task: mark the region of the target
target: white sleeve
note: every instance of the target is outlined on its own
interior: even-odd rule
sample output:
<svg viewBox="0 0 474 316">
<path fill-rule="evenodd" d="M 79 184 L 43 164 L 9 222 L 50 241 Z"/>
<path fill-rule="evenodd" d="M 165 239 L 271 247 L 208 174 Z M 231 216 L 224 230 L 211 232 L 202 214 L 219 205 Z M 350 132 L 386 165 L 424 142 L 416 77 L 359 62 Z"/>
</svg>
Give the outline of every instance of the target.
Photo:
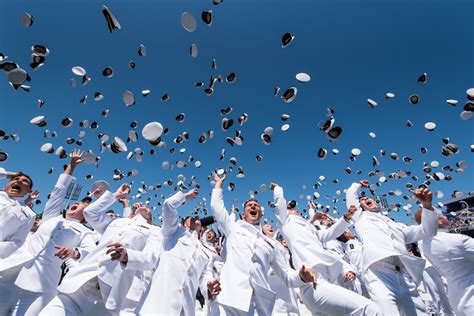
<svg viewBox="0 0 474 316">
<path fill-rule="evenodd" d="M 422 210 L 422 217 L 420 225 L 412 225 L 408 226 L 404 225 L 405 243 L 413 243 L 425 239 L 434 237 L 437 233 L 438 227 L 438 215 L 436 211 L 432 211 L 424 208 Z"/>
<path fill-rule="evenodd" d="M 212 190 L 211 201 L 211 208 L 217 223 L 218 223 L 218 227 L 225 235 L 229 236 L 231 232 L 231 228 L 233 223 L 224 205 L 222 188 L 215 188 Z"/>
<path fill-rule="evenodd" d="M 7 226 L 11 227 L 12 223 L 4 222 L 0 226 L 0 238 L 6 240 L 0 241 L 0 258 L 5 258 L 9 256 L 23 245 L 33 224 L 35 220 L 35 217 L 33 212 L 29 210 L 25 211 L 22 209 L 21 211 L 25 216 L 25 217 L 13 231 L 13 233 L 6 237 L 1 230 L 2 226 Z M 8 209 L 1 209 L 0 211 L 8 211 Z M 21 206 L 23 208 L 27 208 L 27 206 Z"/>
<path fill-rule="evenodd" d="M 7 176 L 7 171 L 3 168 L 0 167 L 0 179 L 5 179 Z"/>
<path fill-rule="evenodd" d="M 284 192 L 282 187 L 278 186 L 276 186 L 273 191 L 274 195 L 274 200 L 275 208 L 274 210 L 276 219 L 277 219 L 279 226 L 283 225 L 287 220 L 288 218 L 288 214 L 287 205 L 286 201 L 284 197 Z"/>
<path fill-rule="evenodd" d="M 346 205 L 348 209 L 349 209 L 351 205 L 354 205 L 357 209 L 355 213 L 353 214 L 352 219 L 355 221 L 357 221 L 362 213 L 362 208 L 361 208 L 358 196 L 360 190 L 362 186 L 359 182 L 355 182 L 347 189 L 346 194 Z"/>
<path fill-rule="evenodd" d="M 350 223 L 346 221 L 342 216 L 341 218 L 336 221 L 332 226 L 324 230 L 320 230 L 318 233 L 319 233 L 319 237 L 322 243 L 324 243 L 330 240 L 333 240 L 342 235 L 344 231 L 348 229 L 350 225 Z"/>
<path fill-rule="evenodd" d="M 177 193 L 170 197 L 165 200 L 163 204 L 162 215 L 162 233 L 164 237 L 172 235 L 176 230 L 178 226 L 179 214 L 178 216 L 177 208 L 184 203 L 185 199 L 185 194 L 179 190 Z"/>
<path fill-rule="evenodd" d="M 42 221 L 44 222 L 50 219 L 61 215 L 61 213 L 66 203 L 65 199 L 68 187 L 72 181 L 76 179 L 70 175 L 62 173 L 59 177 L 51 194 L 49 199 L 46 204 L 44 210 L 42 217 Z"/>
<path fill-rule="evenodd" d="M 127 270 L 151 270 L 156 267 L 158 262 L 161 251 L 161 234 L 158 229 L 150 228 L 153 231 L 150 231 L 146 244 L 143 250 L 139 251 L 140 250 L 127 249 L 128 257 L 128 261 L 124 268 Z"/>
<path fill-rule="evenodd" d="M 84 217 L 94 230 L 101 234 L 103 234 L 108 226 L 113 220 L 111 217 L 105 214 L 105 211 L 109 209 L 111 205 L 115 204 L 116 198 L 111 191 L 107 191 L 101 195 L 99 199 L 88 205 L 84 210 Z"/>
</svg>

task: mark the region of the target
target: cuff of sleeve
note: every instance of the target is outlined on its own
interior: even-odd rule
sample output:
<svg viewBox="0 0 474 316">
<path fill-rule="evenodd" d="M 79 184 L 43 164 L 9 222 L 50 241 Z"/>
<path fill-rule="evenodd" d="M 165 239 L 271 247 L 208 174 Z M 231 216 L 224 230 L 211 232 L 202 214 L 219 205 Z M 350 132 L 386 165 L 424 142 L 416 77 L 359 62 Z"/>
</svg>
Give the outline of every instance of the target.
<svg viewBox="0 0 474 316">
<path fill-rule="evenodd" d="M 125 264 L 121 262 L 121 265 L 124 270 L 141 270 L 142 260 L 140 260 L 140 256 L 141 252 L 139 251 L 134 250 L 130 249 L 127 249 L 128 260 L 126 264 Z"/>
<path fill-rule="evenodd" d="M 57 182 L 56 187 L 67 187 L 71 182 L 75 180 L 75 177 L 72 176 L 67 174 L 62 173 L 59 177 Z"/>
<path fill-rule="evenodd" d="M 3 179 L 7 177 L 7 171 L 3 168 L 0 167 L 0 179 Z"/>
</svg>

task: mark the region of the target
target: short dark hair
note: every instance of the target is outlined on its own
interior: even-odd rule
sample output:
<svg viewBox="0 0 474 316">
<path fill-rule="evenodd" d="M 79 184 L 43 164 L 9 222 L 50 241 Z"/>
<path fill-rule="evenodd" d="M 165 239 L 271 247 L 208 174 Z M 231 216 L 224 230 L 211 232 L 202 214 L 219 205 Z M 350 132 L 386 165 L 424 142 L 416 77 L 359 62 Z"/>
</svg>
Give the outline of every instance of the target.
<svg viewBox="0 0 474 316">
<path fill-rule="evenodd" d="M 258 200 L 254 198 L 252 198 L 248 199 L 247 201 L 245 201 L 243 206 L 244 208 L 244 210 L 247 204 L 248 203 L 253 201 L 259 203 L 259 202 Z"/>
<path fill-rule="evenodd" d="M 114 210 L 110 210 L 112 209 L 108 210 L 104 213 L 108 214 L 111 213 L 111 214 L 115 214 Z"/>
<path fill-rule="evenodd" d="M 92 202 L 92 198 L 87 196 L 80 200 L 80 202 L 85 203 L 91 204 L 90 203 Z"/>
<path fill-rule="evenodd" d="M 24 173 L 20 171 L 14 175 L 11 179 L 12 181 L 17 178 L 22 177 L 26 177 L 30 182 L 30 186 L 29 186 L 31 190 L 33 187 L 33 181 L 31 177 L 27 174 Z"/>
</svg>

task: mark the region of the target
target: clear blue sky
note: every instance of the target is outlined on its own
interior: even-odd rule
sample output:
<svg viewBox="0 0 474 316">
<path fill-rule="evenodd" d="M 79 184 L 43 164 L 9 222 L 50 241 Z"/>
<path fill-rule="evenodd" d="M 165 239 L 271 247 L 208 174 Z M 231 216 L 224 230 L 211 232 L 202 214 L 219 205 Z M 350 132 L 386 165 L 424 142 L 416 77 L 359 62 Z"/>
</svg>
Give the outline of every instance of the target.
<svg viewBox="0 0 474 316">
<path fill-rule="evenodd" d="M 66 137 L 78 138 L 81 119 L 99 122 L 100 129 L 87 129 L 82 148 L 101 155 L 99 170 L 85 164 L 76 171 L 77 180 L 87 188 L 95 180 L 104 179 L 117 188 L 112 178 L 115 167 L 125 172 L 137 167 L 141 173 L 125 180 L 154 185 L 170 179 L 176 183 L 178 174 L 184 174 L 189 181 L 193 174 L 201 185 L 201 196 L 209 200 L 210 187 L 207 177 L 212 169 L 228 167 L 230 157 L 235 156 L 246 173 L 240 180 L 231 173 L 227 180 L 236 183 L 236 191 L 224 194 L 228 205 L 235 199 L 240 203 L 248 198 L 248 192 L 274 181 L 285 187 L 287 199 L 297 199 L 301 208 L 305 203 L 305 196 L 313 194 L 312 185 L 323 175 L 318 202 L 333 207 L 332 196 L 339 197 L 337 207 L 342 211 L 344 194 L 335 195 L 355 181 L 367 178 L 370 170 L 382 170 L 387 175 L 400 169 L 409 170 L 421 179 L 417 182 L 410 179 L 389 180 L 378 188 L 378 195 L 399 189 L 408 194 L 405 183 L 420 184 L 424 179 L 423 162 L 439 161 L 441 167 L 465 160 L 471 165 L 463 173 L 447 172 L 454 180 L 433 182 L 431 190 L 442 191 L 447 198 L 455 190 L 468 192 L 473 190 L 473 154 L 469 147 L 474 141 L 473 120 L 463 121 L 458 117 L 466 100 L 465 90 L 474 86 L 473 1 L 271 1 L 227 0 L 215 7 L 211 1 L 62 1 L 37 0 L 33 1 L 0 1 L 0 51 L 27 70 L 32 78 L 30 92 L 12 91 L 5 77 L 0 84 L 0 127 L 10 134 L 19 133 L 20 142 L 0 141 L 0 148 L 9 153 L 9 159 L 0 166 L 10 170 L 22 170 L 32 175 L 44 201 L 54 184 L 66 160 L 40 152 L 40 146 L 46 142 L 72 150 L 65 142 Z M 126 159 L 126 154 L 99 153 L 98 132 L 127 139 L 130 123 L 138 120 L 137 133 L 149 121 L 158 121 L 170 129 L 165 150 L 160 148 L 155 156 L 147 155 L 151 146 L 143 139 L 127 145 L 130 151 L 139 146 L 146 152 L 142 162 Z M 325 119 L 327 106 L 334 109 L 337 122 L 344 130 L 341 139 L 331 144 L 315 124 Z M 193 86 L 196 81 L 208 83 L 211 75 L 226 75 L 234 71 L 238 77 L 234 84 L 219 84 L 210 98 Z M 242 128 L 236 124 L 224 133 L 220 128 L 220 109 L 230 105 L 234 109 L 228 117 L 235 120 L 246 111 L 249 115 L 248 121 Z M 35 44 L 46 45 L 51 52 L 43 67 L 34 72 L 29 67 L 31 48 Z M 87 86 L 70 87 L 71 66 L 83 66 L 92 80 Z M 186 160 L 191 155 L 203 164 L 199 170 L 191 164 L 186 168 L 166 171 L 161 168 L 162 161 Z M 107 5 L 122 25 L 122 29 L 109 34 L 101 9 L 103 4 Z M 274 86 L 298 88 L 298 95 L 293 103 L 285 103 L 273 94 Z M 180 16 L 187 10 L 197 18 L 197 30 L 191 34 L 180 26 Z M 442 137 L 447 137 L 460 148 L 460 153 L 450 158 L 441 155 Z M 266 147 L 259 138 L 266 126 L 274 127 L 273 143 Z M 224 138 L 235 136 L 235 129 L 240 129 L 244 138 L 244 145 L 231 147 Z M 121 96 L 127 90 L 133 91 L 138 103 L 126 109 Z M 145 198 L 157 192 L 152 205 L 173 193 L 172 189 L 165 188 L 146 194 Z M 36 18 L 31 29 L 20 24 L 21 12 L 28 12 Z M 210 28 L 200 20 L 201 11 L 213 9 L 214 19 Z M 280 37 L 290 31 L 296 38 L 289 47 L 281 49 Z M 49 123 L 44 129 L 28 123 L 37 115 L 44 115 Z M 294 79 L 297 72 L 307 72 L 313 78 L 308 84 L 299 83 Z M 198 144 L 199 134 L 214 129 L 215 137 L 204 144 Z M 180 145 L 173 144 L 173 138 L 185 131 L 189 132 L 190 140 Z M 280 131 L 282 113 L 290 114 L 288 132 Z M 106 66 L 114 68 L 114 76 L 108 80 L 100 74 Z M 58 131 L 58 138 L 43 139 L 45 128 Z M 61 119 L 72 117 L 75 125 L 68 129 L 61 127 Z M 363 152 L 354 162 L 349 160 L 351 149 L 357 147 Z M 330 151 L 325 160 L 319 160 L 316 154 L 320 146 Z M 422 98 L 416 106 L 408 103 L 408 96 L 417 93 Z M 197 58 L 190 57 L 189 48 L 195 42 L 200 50 Z M 436 131 L 428 132 L 423 126 L 429 120 L 437 123 Z M 400 197 L 388 196 L 388 204 L 408 203 Z M 137 51 L 141 42 L 147 47 L 147 57 L 139 57 Z M 428 84 L 417 84 L 417 79 L 423 72 L 428 72 Z M 402 211 L 391 215 L 405 222 L 412 220 Z M 256 197 L 264 204 L 273 197 L 267 192 Z M 179 124 L 174 118 L 183 111 L 186 115 L 185 121 Z M 368 98 L 376 100 L 379 106 L 372 110 L 367 103 Z M 458 107 L 447 105 L 446 99 L 459 99 Z M 379 158 L 381 166 L 372 167 L 372 154 Z M 93 101 L 95 91 L 105 95 L 102 101 Z M 396 93 L 395 99 L 384 100 L 386 92 Z M 139 92 L 150 88 L 151 94 L 144 99 Z M 184 216 L 197 203 L 192 203 L 181 211 Z M 404 156 L 410 156 L 414 162 L 406 164 L 400 159 Z M 109 118 L 102 118 L 101 111 L 110 108 Z M 218 160 L 223 147 L 227 151 L 224 161 Z M 400 160 L 394 162 L 388 155 L 397 152 Z M 160 96 L 169 93 L 170 101 L 163 103 Z M 133 71 L 128 68 L 131 59 L 138 65 Z M 85 106 L 78 101 L 87 94 L 88 102 Z M 42 98 L 46 103 L 41 109 L 35 104 Z M 217 62 L 217 70 L 210 69 L 213 57 Z M 422 156 L 419 147 L 427 147 L 430 151 Z M 341 152 L 336 157 L 330 153 L 334 147 Z M 255 162 L 255 155 L 263 155 L 263 162 Z M 354 171 L 350 176 L 343 170 L 349 166 Z M 94 174 L 94 180 L 84 180 L 86 174 Z M 408 119 L 415 123 L 411 129 L 405 125 Z M 383 158 L 378 155 L 380 148 L 388 153 Z M 376 139 L 369 138 L 369 132 L 376 132 Z M 180 155 L 179 148 L 186 148 L 186 153 Z M 53 166 L 55 171 L 51 176 L 47 172 Z M 169 151 L 173 146 L 177 149 L 173 155 Z"/>
</svg>

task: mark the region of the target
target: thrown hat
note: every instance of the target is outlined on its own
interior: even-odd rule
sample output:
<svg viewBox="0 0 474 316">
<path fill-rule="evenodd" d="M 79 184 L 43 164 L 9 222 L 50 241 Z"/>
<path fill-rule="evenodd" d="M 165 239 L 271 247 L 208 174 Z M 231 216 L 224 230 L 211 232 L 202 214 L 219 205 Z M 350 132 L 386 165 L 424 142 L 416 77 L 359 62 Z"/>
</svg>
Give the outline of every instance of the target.
<svg viewBox="0 0 474 316">
<path fill-rule="evenodd" d="M 181 24 L 184 29 L 189 32 L 194 32 L 196 29 L 196 21 L 194 17 L 191 13 L 187 12 L 183 12 L 181 16 Z"/>
<path fill-rule="evenodd" d="M 115 153 L 118 153 L 127 151 L 127 147 L 125 144 L 125 142 L 118 137 L 114 137 L 114 139 L 110 147 L 111 151 Z"/>
<path fill-rule="evenodd" d="M 103 5 L 103 7 L 102 12 L 106 20 L 109 31 L 112 32 L 115 30 L 117 30 L 121 29 L 121 26 L 119 22 L 116 18 L 111 12 L 108 8 L 107 6 Z"/>
</svg>

